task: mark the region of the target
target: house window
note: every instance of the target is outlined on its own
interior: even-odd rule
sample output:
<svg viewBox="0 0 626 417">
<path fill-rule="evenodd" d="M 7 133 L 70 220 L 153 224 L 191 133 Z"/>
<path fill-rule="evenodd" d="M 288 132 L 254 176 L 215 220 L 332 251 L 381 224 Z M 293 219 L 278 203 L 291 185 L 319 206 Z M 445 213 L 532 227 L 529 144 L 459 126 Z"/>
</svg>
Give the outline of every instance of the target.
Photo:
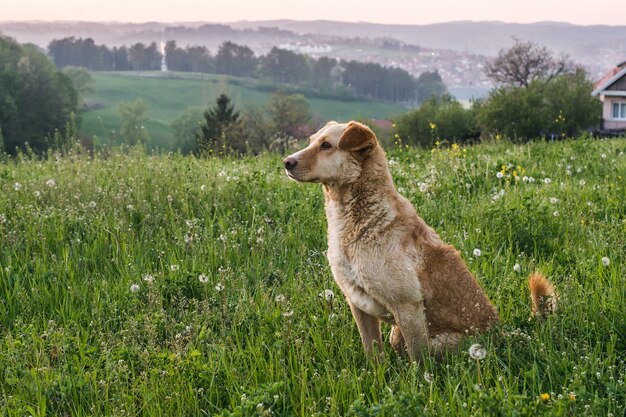
<svg viewBox="0 0 626 417">
<path fill-rule="evenodd" d="M 612 112 L 612 118 L 615 119 L 625 119 L 626 121 L 626 102 L 615 102 L 613 103 Z"/>
</svg>

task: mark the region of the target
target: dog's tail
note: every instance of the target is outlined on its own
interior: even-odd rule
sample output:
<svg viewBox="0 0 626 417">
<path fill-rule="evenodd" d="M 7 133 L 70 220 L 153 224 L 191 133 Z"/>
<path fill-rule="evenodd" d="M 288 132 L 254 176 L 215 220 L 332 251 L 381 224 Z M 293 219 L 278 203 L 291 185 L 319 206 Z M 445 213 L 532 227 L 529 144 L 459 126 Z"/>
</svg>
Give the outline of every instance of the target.
<svg viewBox="0 0 626 417">
<path fill-rule="evenodd" d="M 558 298 L 553 284 L 541 273 L 535 272 L 529 276 L 528 283 L 530 290 L 532 302 L 532 314 L 537 317 L 541 317 L 547 315 L 547 314 L 556 312 L 557 308 L 557 300 Z"/>
</svg>

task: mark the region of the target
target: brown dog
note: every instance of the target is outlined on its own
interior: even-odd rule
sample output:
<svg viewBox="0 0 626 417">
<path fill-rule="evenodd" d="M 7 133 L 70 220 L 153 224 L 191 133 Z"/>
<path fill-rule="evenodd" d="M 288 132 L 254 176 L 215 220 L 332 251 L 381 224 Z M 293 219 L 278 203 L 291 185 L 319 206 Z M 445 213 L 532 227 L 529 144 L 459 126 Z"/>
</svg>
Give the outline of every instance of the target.
<svg viewBox="0 0 626 417">
<path fill-rule="evenodd" d="M 443 243 L 435 231 L 420 218 L 409 201 L 401 196 L 395 189 L 384 152 L 375 135 L 367 126 L 356 122 L 342 124 L 331 122 L 311 136 L 308 147 L 284 159 L 287 176 L 300 182 L 320 182 L 323 186 L 328 227 L 328 257 L 334 278 L 348 301 L 367 354 L 382 351 L 380 320 L 391 323 L 390 343 L 398 352 L 407 349 L 412 362 L 419 360 L 423 352 L 439 355 L 447 348 L 455 347 L 464 336 L 481 332 L 498 322 L 498 314 L 454 248 Z M 535 275 L 531 288 L 533 300 L 554 297 L 553 289 L 543 276 Z"/>
</svg>

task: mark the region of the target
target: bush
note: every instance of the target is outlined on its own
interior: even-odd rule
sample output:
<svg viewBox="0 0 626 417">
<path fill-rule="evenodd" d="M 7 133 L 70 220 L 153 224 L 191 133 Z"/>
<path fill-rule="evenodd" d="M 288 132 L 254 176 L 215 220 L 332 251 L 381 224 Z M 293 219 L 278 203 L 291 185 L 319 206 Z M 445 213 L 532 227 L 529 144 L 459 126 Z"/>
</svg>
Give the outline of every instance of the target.
<svg viewBox="0 0 626 417">
<path fill-rule="evenodd" d="M 397 134 L 404 143 L 426 147 L 432 147 L 437 140 L 446 140 L 452 142 L 466 142 L 479 136 L 474 109 L 464 109 L 461 104 L 450 95 L 446 94 L 440 98 L 432 97 L 415 110 L 400 117 L 396 122 Z"/>
</svg>

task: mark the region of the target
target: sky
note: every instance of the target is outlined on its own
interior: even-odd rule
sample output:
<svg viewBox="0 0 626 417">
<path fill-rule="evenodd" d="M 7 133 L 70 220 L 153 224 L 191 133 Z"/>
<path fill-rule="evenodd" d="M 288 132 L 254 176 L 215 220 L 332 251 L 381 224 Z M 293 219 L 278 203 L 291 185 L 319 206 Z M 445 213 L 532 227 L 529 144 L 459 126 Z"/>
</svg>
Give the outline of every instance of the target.
<svg viewBox="0 0 626 417">
<path fill-rule="evenodd" d="M 213 22 L 231 22 L 243 20 L 270 20 L 274 19 L 360 21 L 397 24 L 424 24 L 463 20 L 483 21 L 490 20 L 519 23 L 527 23 L 543 21 L 555 21 L 586 25 L 604 24 L 609 25 L 626 25 L 626 1 L 622 0 L 470 0 L 386 0 L 382 1 L 358 0 L 177 0 L 170 1 L 155 0 L 0 0 L 0 20 L 65 20 L 143 22 L 151 21 L 168 22 L 202 21 Z"/>
</svg>

